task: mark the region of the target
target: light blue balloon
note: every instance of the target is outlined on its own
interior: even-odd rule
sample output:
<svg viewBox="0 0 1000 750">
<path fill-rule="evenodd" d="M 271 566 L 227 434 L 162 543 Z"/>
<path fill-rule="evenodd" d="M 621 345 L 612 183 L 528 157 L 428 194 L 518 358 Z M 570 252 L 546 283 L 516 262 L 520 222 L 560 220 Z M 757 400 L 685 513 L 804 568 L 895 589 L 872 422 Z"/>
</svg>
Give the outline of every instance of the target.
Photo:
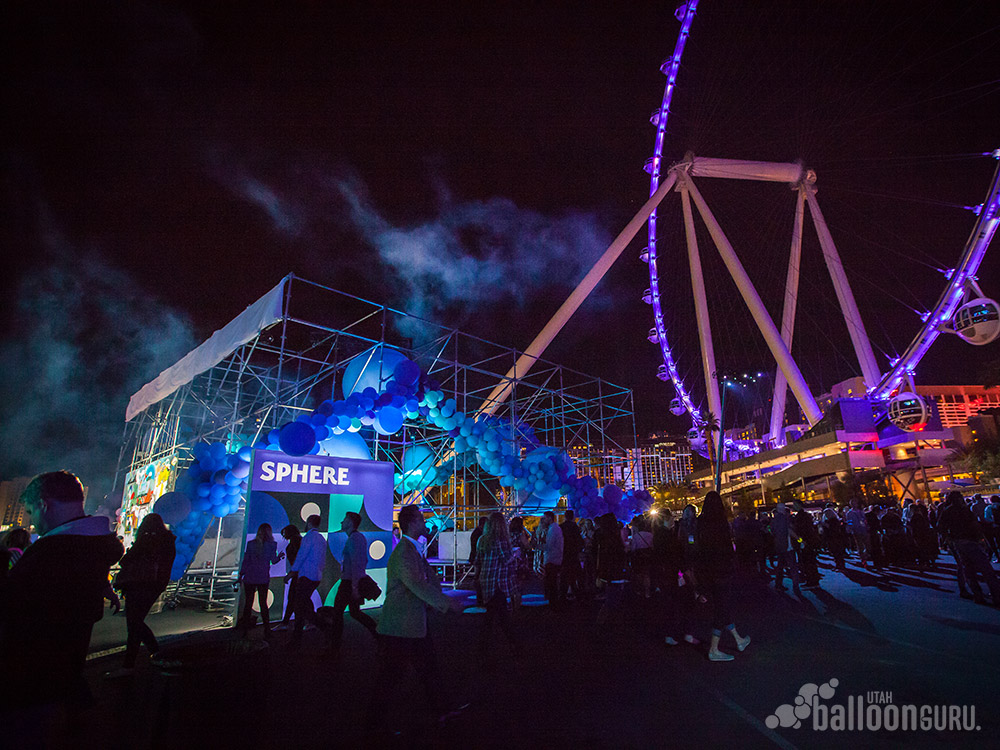
<svg viewBox="0 0 1000 750">
<path fill-rule="evenodd" d="M 367 443 L 361 435 L 355 432 L 344 432 L 338 435 L 332 435 L 320 444 L 320 454 L 344 458 L 352 458 L 366 460 L 372 460 L 371 453 Z"/>
</svg>

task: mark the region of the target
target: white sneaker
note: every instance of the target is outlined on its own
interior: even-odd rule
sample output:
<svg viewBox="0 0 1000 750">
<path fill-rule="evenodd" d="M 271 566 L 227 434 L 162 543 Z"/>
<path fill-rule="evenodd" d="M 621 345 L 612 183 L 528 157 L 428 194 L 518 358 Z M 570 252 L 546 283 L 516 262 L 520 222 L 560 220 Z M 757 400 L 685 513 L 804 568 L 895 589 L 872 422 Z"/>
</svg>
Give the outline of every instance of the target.
<svg viewBox="0 0 1000 750">
<path fill-rule="evenodd" d="M 708 655 L 709 661 L 726 662 L 731 661 L 735 658 L 733 655 L 729 654 L 716 650 L 717 651 L 709 651 Z"/>
<path fill-rule="evenodd" d="M 737 639 L 736 644 L 739 651 L 743 652 L 751 642 L 751 638 L 748 636 L 744 636 L 743 638 Z"/>
<path fill-rule="evenodd" d="M 691 634 L 687 634 L 683 637 L 685 642 L 691 645 L 698 645 L 702 642 Z"/>
<path fill-rule="evenodd" d="M 679 642 L 671 636 L 666 636 L 664 641 L 667 646 L 674 646 L 679 645 Z"/>
</svg>

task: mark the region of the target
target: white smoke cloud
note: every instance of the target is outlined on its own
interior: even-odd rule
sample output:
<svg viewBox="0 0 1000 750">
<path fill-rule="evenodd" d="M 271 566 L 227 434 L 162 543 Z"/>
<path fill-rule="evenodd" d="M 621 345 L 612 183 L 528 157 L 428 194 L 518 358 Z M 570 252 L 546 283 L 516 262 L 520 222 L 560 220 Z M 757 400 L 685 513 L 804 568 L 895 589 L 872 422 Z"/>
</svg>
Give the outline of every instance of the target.
<svg viewBox="0 0 1000 750">
<path fill-rule="evenodd" d="M 363 185 L 357 180 L 341 180 L 336 186 L 349 208 L 351 220 L 364 240 L 377 251 L 383 264 L 393 271 L 406 299 L 394 303 L 412 314 L 433 319 L 456 304 L 472 309 L 484 304 L 513 303 L 522 307 L 543 288 L 553 285 L 574 286 L 610 243 L 610 238 L 593 214 L 571 211 L 555 217 L 520 207 L 506 197 L 454 203 L 445 191 L 437 191 L 442 201 L 437 217 L 403 226 L 391 223 L 372 203 Z"/>
<path fill-rule="evenodd" d="M 0 343 L 0 476 L 7 478 L 61 469 L 73 470 L 90 489 L 91 502 L 97 502 L 111 488 L 123 439 L 124 411 L 130 394 L 192 348 L 194 339 L 187 319 L 143 292 L 127 274 L 108 265 L 98 255 L 59 245 L 58 232 L 50 226 L 43 231 L 50 250 L 46 264 L 23 276 L 14 292 L 13 329 Z"/>
</svg>

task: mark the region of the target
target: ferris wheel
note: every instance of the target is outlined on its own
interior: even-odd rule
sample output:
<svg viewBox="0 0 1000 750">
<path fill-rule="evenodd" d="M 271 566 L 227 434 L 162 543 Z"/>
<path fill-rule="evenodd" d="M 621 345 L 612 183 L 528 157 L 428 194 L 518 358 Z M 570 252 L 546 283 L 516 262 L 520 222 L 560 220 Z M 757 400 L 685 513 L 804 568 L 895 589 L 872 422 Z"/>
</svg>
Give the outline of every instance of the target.
<svg viewBox="0 0 1000 750">
<path fill-rule="evenodd" d="M 791 352 L 799 284 L 799 273 L 806 209 L 812 221 L 868 398 L 903 430 L 921 430 L 927 423 L 927 405 L 914 392 L 913 379 L 922 358 L 942 332 L 952 333 L 974 345 L 988 344 L 1000 336 L 1000 306 L 981 291 L 976 276 L 1000 222 L 1000 167 L 995 171 L 985 199 L 977 209 L 973 228 L 954 266 L 946 272 L 946 283 L 934 306 L 924 312 L 910 344 L 883 370 L 878 364 L 834 238 L 817 201 L 817 174 L 799 164 L 710 158 L 688 154 L 679 162 L 664 168 L 664 147 L 671 104 L 681 60 L 699 2 L 692 0 L 679 8 L 676 15 L 682 24 L 673 54 L 660 69 L 668 77 L 660 109 L 650 119 L 656 127 L 654 154 L 645 164 L 651 178 L 650 193 L 662 196 L 671 189 L 680 196 L 691 288 L 694 304 L 707 413 L 697 405 L 669 341 L 658 261 L 662 253 L 658 209 L 650 213 L 647 223 L 648 244 L 639 258 L 648 266 L 649 286 L 642 298 L 652 309 L 653 325 L 647 338 L 659 346 L 663 361 L 657 374 L 662 381 L 672 383 L 675 393 L 669 409 L 676 415 L 690 414 L 693 425 L 689 436 L 696 442 L 710 414 L 721 421 L 721 400 L 701 255 L 694 224 L 695 207 L 777 365 L 767 441 L 772 445 L 784 445 L 783 425 L 787 390 L 791 390 L 810 427 L 823 416 Z M 784 183 L 797 192 L 780 327 L 774 323 L 727 235 L 696 184 L 707 179 L 718 179 Z M 1000 149 L 987 155 L 1000 160 Z"/>
</svg>

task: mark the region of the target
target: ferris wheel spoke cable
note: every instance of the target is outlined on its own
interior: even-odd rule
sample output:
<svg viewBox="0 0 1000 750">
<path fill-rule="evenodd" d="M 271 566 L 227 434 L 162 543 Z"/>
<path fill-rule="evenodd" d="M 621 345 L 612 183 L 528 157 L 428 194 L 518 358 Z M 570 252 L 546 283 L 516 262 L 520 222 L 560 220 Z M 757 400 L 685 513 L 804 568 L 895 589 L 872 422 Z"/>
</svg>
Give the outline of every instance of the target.
<svg viewBox="0 0 1000 750">
<path fill-rule="evenodd" d="M 890 245 L 884 245 L 861 235 L 845 227 L 838 227 L 838 231 L 845 236 L 850 236 L 868 244 L 893 253 L 905 260 L 916 262 L 929 268 L 938 273 L 944 273 L 947 269 L 942 266 L 939 260 L 923 249 L 900 235 L 885 228 L 884 224 L 872 220 L 870 216 L 863 213 L 849 203 L 843 203 L 842 207 L 852 212 L 859 218 L 867 222 L 870 226 L 877 227 L 882 231 L 889 233 L 892 238 L 908 246 L 910 253 L 916 253 L 928 258 L 931 262 L 925 261 L 903 252 Z"/>
</svg>

